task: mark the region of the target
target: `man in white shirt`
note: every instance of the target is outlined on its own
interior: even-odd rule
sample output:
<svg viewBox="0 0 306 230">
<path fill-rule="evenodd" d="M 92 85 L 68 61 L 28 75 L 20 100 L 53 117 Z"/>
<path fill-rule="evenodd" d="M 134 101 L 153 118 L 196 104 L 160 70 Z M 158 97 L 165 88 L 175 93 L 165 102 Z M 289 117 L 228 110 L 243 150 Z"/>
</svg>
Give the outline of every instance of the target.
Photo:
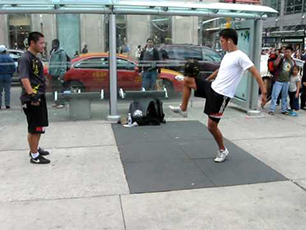
<svg viewBox="0 0 306 230">
<path fill-rule="evenodd" d="M 233 29 L 225 29 L 220 32 L 220 43 L 223 50 L 227 52 L 224 57 L 219 68 L 205 80 L 198 77 L 199 72 L 198 63 L 195 61 L 188 61 L 185 66 L 185 74 L 183 90 L 182 103 L 181 105 L 176 107 L 172 106 L 169 106 L 172 111 L 181 115 L 187 118 L 187 106 L 191 93 L 191 89 L 195 89 L 195 96 L 206 98 L 204 113 L 208 115 L 208 129 L 218 144 L 218 152 L 214 162 L 223 162 L 229 153 L 228 149 L 225 147 L 222 134 L 218 127 L 218 124 L 230 99 L 233 98 L 237 87 L 242 77 L 245 70 L 248 70 L 255 78 L 259 86 L 262 93 L 262 104 L 265 104 L 266 100 L 266 91 L 261 77 L 258 71 L 252 62 L 246 54 L 239 50 L 237 46 L 238 38 L 237 32 Z M 212 83 L 211 80 L 215 80 Z"/>
</svg>

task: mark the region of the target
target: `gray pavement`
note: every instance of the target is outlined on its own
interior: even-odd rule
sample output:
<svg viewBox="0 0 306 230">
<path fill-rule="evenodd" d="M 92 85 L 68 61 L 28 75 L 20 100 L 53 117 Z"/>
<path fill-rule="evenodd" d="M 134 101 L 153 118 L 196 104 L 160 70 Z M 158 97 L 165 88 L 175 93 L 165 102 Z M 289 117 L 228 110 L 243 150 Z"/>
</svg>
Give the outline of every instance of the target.
<svg viewBox="0 0 306 230">
<path fill-rule="evenodd" d="M 287 178 L 289 179 L 285 181 L 207 188 L 191 189 L 162 192 L 131 194 L 111 124 L 103 119 L 107 116 L 107 102 L 92 105 L 93 111 L 93 120 L 73 122 L 69 120 L 68 111 L 49 108 L 50 125 L 40 144 L 51 152 L 50 158 L 53 162 L 49 165 L 33 165 L 29 163 L 28 151 L 26 139 L 26 122 L 18 104 L 18 88 L 13 88 L 12 111 L 0 110 L 0 121 L 0 229 L 98 229 L 131 230 L 195 230 L 199 229 L 268 230 L 306 230 L 306 174 L 305 165 L 306 111 L 301 111 L 298 117 L 285 116 L 277 112 L 275 116 L 266 115 L 268 110 L 264 109 L 261 117 L 249 117 L 236 106 L 230 104 L 220 125 L 225 138 Z M 189 111 L 188 119 L 181 118 L 168 110 L 167 106 L 179 101 L 166 101 L 164 106 L 167 121 L 197 120 L 206 125 L 207 119 L 203 113 L 203 101 L 196 99 Z M 127 114 L 128 102 L 119 102 L 119 112 L 123 115 Z M 236 160 L 231 157 L 231 162 Z"/>
</svg>

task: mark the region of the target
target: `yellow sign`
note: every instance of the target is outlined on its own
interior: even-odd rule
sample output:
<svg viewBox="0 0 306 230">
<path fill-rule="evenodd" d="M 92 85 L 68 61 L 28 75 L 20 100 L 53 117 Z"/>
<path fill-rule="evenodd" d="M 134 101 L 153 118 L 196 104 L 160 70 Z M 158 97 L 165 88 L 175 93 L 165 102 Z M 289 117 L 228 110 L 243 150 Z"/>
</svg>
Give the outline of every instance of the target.
<svg viewBox="0 0 306 230">
<path fill-rule="evenodd" d="M 93 80 L 94 79 L 97 81 L 105 81 L 107 76 L 107 73 L 105 72 L 94 72 L 92 76 L 93 76 Z"/>
<path fill-rule="evenodd" d="M 229 17 L 228 17 L 224 19 L 226 20 L 226 21 L 225 28 L 229 29 L 227 28 L 231 28 L 231 20 L 233 20 Z"/>
</svg>

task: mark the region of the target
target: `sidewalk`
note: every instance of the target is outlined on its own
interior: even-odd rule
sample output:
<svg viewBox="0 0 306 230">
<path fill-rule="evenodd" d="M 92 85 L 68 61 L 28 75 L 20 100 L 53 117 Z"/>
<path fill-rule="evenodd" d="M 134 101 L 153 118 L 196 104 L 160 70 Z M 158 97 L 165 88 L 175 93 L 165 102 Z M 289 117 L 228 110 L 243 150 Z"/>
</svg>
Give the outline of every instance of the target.
<svg viewBox="0 0 306 230">
<path fill-rule="evenodd" d="M 51 151 L 51 165 L 33 165 L 29 163 L 26 136 L 26 123 L 23 115 L 17 107 L 9 111 L 0 111 L 0 166 L 0 217 L 1 229 L 9 230 L 14 229 L 102 229 L 125 230 L 201 230 L 205 229 L 262 230 L 306 230 L 306 174 L 305 165 L 306 111 L 301 111 L 298 117 L 291 117 L 280 114 L 273 116 L 267 115 L 267 108 L 263 112 L 263 117 L 249 117 L 232 103 L 226 110 L 224 119 L 220 123 L 221 130 L 226 138 L 288 179 L 284 181 L 187 190 L 135 194 L 131 194 L 113 131 L 109 122 L 98 120 L 74 122 L 68 121 L 52 121 L 41 141 L 41 146 Z M 202 112 L 204 103 L 200 100 L 195 100 L 189 111 L 188 120 L 198 120 L 206 125 L 207 119 Z M 167 121 L 185 120 L 170 112 L 168 108 L 169 102 L 165 101 L 164 106 Z M 127 112 L 127 107 L 122 105 L 119 109 L 123 115 Z"/>
</svg>

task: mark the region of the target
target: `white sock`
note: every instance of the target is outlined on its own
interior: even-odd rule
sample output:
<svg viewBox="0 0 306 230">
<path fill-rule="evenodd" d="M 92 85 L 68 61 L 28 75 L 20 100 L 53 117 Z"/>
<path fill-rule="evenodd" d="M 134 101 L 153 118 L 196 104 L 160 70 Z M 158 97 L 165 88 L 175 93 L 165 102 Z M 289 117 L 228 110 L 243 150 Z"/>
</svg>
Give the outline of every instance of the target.
<svg viewBox="0 0 306 230">
<path fill-rule="evenodd" d="M 39 156 L 39 155 L 38 151 L 37 153 L 31 153 L 32 158 L 35 158 Z"/>
</svg>

